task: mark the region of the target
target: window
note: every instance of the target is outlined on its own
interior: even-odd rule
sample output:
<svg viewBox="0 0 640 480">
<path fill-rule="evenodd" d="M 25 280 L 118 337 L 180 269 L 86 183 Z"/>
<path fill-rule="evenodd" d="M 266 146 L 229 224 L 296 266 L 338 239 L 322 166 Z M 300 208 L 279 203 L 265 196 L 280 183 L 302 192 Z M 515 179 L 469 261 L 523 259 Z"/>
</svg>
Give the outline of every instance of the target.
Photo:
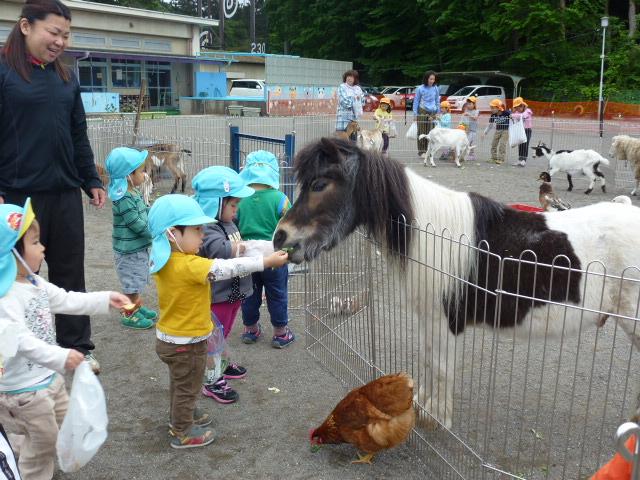
<svg viewBox="0 0 640 480">
<path fill-rule="evenodd" d="M 145 64 L 145 69 L 148 86 L 148 91 L 151 107 L 163 107 L 173 105 L 172 97 L 171 80 L 171 66 L 169 62 L 163 62 L 147 61 Z"/>
<path fill-rule="evenodd" d="M 103 58 L 88 58 L 90 59 L 79 61 L 78 66 L 79 80 L 81 91 L 86 92 L 103 92 L 107 90 L 107 60 Z"/>
<path fill-rule="evenodd" d="M 113 87 L 124 88 L 139 88 L 141 84 L 141 77 L 142 67 L 140 61 L 132 60 L 128 60 L 112 59 L 112 83 Z"/>
<path fill-rule="evenodd" d="M 489 90 L 488 95 L 497 96 L 501 96 L 502 94 L 502 92 L 500 88 L 492 87 L 487 87 L 488 92 Z"/>
</svg>

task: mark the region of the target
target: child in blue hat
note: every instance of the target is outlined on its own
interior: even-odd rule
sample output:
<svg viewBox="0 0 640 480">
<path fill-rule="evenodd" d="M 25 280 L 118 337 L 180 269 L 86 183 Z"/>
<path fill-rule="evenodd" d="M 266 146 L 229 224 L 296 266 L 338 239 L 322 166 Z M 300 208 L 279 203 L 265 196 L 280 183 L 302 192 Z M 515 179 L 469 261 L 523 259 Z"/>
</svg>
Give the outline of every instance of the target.
<svg viewBox="0 0 640 480">
<path fill-rule="evenodd" d="M 0 377 L 0 423 L 13 433 L 24 435 L 18 465 L 22 478 L 52 478 L 54 472 L 58 429 L 66 413 L 68 400 L 63 373 L 75 369 L 85 358 L 80 351 L 59 347 L 56 343 L 55 327 L 53 315 L 59 313 L 75 315 L 107 314 L 110 306 L 120 309 L 130 301 L 126 296 L 115 292 L 95 292 L 91 293 L 69 292 L 53 285 L 34 273 L 38 271 L 44 258 L 45 247 L 40 243 L 40 229 L 28 199 L 23 207 L 11 204 L 0 204 L 0 332 L 12 332 L 15 344 L 10 356 L 4 359 L 3 373 Z"/>
<path fill-rule="evenodd" d="M 113 222 L 112 242 L 114 253 L 115 267 L 124 292 L 137 308 L 121 312 L 121 323 L 124 327 L 141 330 L 151 328 L 157 316 L 156 312 L 142 305 L 141 295 L 149 282 L 149 258 L 148 249 L 151 244 L 151 237 L 148 228 L 147 207 L 138 188 L 145 180 L 144 174 L 145 162 L 148 152 L 125 147 L 119 147 L 112 150 L 105 161 L 106 170 L 109 175 L 108 196 L 112 200 Z"/>
<path fill-rule="evenodd" d="M 254 193 L 234 170 L 223 166 L 212 166 L 201 171 L 191 180 L 194 191 L 194 197 L 208 216 L 215 218 L 218 222 L 204 227 L 204 242 L 200 254 L 207 258 L 221 258 L 226 259 L 241 256 L 243 247 L 238 229 L 233 222 L 237 213 L 238 204 L 242 198 L 250 197 Z M 224 338 L 227 338 L 232 329 L 242 301 L 252 293 L 252 277 L 248 275 L 243 277 L 235 277 L 231 279 L 214 283 L 211 305 L 211 310 L 223 327 Z M 247 369 L 239 365 L 228 361 L 229 353 L 224 351 L 225 361 L 219 379 L 216 373 L 215 365 L 207 365 L 202 393 L 207 396 L 223 404 L 235 402 L 239 397 L 236 391 L 230 387 L 225 380 L 245 378 Z"/>
<path fill-rule="evenodd" d="M 157 286 L 160 314 L 156 327 L 156 351 L 159 357 L 169 367 L 170 381 L 170 419 L 171 447 L 178 449 L 199 447 L 213 443 L 213 430 L 204 428 L 212 422 L 209 416 L 195 409 L 196 400 L 201 391 L 207 358 L 207 340 L 214 330 L 210 310 L 211 292 L 210 282 L 227 280 L 272 267 L 280 267 L 287 263 L 288 257 L 285 252 L 276 252 L 266 258 L 252 257 L 225 259 L 207 259 L 197 255 L 203 244 L 203 225 L 216 222 L 214 218 L 207 216 L 195 199 L 179 194 L 170 194 L 159 198 L 149 210 L 149 226 L 152 237 L 150 268 Z"/>
<path fill-rule="evenodd" d="M 240 202 L 238 210 L 239 230 L 245 240 L 271 240 L 279 222 L 290 206 L 289 198 L 279 190 L 279 167 L 277 158 L 270 152 L 261 150 L 250 153 L 247 157 L 245 167 L 240 173 L 241 177 L 256 193 Z M 271 345 L 275 348 L 285 348 L 295 340 L 295 336 L 288 326 L 288 270 L 286 266 L 273 270 L 267 270 L 252 274 L 254 289 L 253 294 L 242 302 L 242 311 L 244 330 L 242 341 L 246 344 L 254 344 L 262 334 L 259 322 L 263 288 L 265 293 L 273 330 Z"/>
</svg>

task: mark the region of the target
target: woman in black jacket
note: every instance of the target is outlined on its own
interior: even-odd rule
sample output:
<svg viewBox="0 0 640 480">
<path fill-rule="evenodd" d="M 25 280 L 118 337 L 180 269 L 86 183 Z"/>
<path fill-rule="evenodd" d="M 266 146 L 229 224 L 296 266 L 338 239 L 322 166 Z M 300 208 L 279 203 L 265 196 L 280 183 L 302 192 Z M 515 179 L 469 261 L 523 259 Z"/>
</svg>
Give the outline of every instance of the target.
<svg viewBox="0 0 640 480">
<path fill-rule="evenodd" d="M 60 57 L 69 43 L 71 14 L 68 8 L 58 0 L 27 0 L 23 7 L 20 18 L 12 30 L 0 55 L 0 202 L 23 204 L 26 197 L 30 197 L 41 228 L 41 240 L 45 248 L 50 282 L 67 290 L 84 291 L 84 228 L 81 189 L 88 194 L 93 205 L 102 209 L 106 198 L 102 183 L 96 169 L 87 134 L 86 120 L 78 82 L 72 72 L 61 62 Z M 91 354 L 94 348 L 88 316 L 56 315 L 57 342 L 64 347 L 77 349 L 85 354 L 97 373 L 99 366 Z"/>
</svg>

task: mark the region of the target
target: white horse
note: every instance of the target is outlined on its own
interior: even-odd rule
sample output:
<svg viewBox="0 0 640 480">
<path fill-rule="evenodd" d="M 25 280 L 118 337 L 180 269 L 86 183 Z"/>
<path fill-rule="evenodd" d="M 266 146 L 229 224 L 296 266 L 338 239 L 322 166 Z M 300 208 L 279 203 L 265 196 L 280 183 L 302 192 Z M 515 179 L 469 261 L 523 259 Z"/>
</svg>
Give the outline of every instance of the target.
<svg viewBox="0 0 640 480">
<path fill-rule="evenodd" d="M 469 325 L 485 323 L 492 327 L 515 329 L 517 338 L 528 338 L 531 332 L 559 336 L 578 331 L 582 323 L 601 326 L 610 317 L 614 318 L 630 337 L 635 347 L 640 349 L 640 329 L 636 330 L 640 270 L 628 266 L 640 266 L 640 249 L 637 245 L 637 233 L 640 229 L 640 207 L 605 202 L 563 212 L 535 213 L 521 212 L 477 194 L 453 191 L 421 177 L 398 163 L 371 152 L 365 152 L 343 140 L 322 138 L 297 154 L 295 165 L 300 193 L 274 235 L 275 248 L 291 247 L 290 260 L 295 263 L 313 260 L 321 251 L 333 248 L 360 225 L 386 246 L 390 269 L 389 278 L 401 278 L 398 288 L 404 288 L 420 323 L 421 364 L 427 371 L 426 380 L 419 385 L 415 401 L 447 428 L 452 425 L 455 348 L 456 337 Z M 593 273 L 594 267 L 606 265 L 607 274 L 632 279 L 627 285 L 617 279 Z M 430 225 L 432 234 L 417 231 L 394 219 L 403 219 L 423 226 Z M 407 256 L 426 268 L 406 268 Z M 449 239 L 439 237 L 444 229 Z"/>
</svg>

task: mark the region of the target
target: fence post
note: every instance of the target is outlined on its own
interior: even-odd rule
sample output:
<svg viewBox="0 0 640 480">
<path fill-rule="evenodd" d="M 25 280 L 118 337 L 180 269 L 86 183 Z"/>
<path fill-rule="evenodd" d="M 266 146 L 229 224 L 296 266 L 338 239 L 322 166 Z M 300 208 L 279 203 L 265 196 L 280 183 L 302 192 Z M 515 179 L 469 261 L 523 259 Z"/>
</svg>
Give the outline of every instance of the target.
<svg viewBox="0 0 640 480">
<path fill-rule="evenodd" d="M 553 149 L 554 132 L 555 126 L 555 111 L 552 110 L 551 115 L 551 129 L 550 144 L 549 148 Z"/>
<path fill-rule="evenodd" d="M 240 150 L 239 127 L 230 125 L 230 167 L 239 173 L 240 170 Z"/>
<path fill-rule="evenodd" d="M 293 158 L 295 153 L 295 134 L 285 134 L 285 154 L 287 158 L 287 166 L 292 167 Z"/>
</svg>

